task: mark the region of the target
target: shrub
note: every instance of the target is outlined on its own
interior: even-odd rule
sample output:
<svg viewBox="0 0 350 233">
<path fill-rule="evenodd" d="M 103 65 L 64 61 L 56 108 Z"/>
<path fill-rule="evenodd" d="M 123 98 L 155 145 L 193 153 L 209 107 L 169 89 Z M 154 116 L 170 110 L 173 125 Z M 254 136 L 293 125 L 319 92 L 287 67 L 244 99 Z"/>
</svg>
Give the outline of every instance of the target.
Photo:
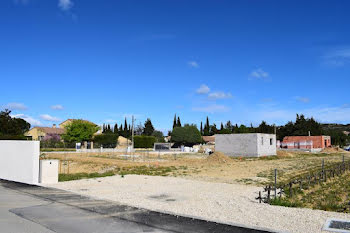
<svg viewBox="0 0 350 233">
<path fill-rule="evenodd" d="M 154 144 L 156 140 L 157 139 L 153 136 L 134 136 L 134 147 L 137 148 L 153 148 Z"/>
</svg>

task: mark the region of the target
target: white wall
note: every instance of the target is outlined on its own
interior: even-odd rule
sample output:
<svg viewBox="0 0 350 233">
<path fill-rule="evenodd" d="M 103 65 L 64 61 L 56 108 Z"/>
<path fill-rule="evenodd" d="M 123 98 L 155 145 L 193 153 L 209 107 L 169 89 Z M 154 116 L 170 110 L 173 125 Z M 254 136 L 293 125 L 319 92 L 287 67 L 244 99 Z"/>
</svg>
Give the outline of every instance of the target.
<svg viewBox="0 0 350 233">
<path fill-rule="evenodd" d="M 216 134 L 215 137 L 215 151 L 221 152 L 227 154 L 225 155 L 234 156 L 253 157 L 258 156 L 257 147 L 257 134 L 253 134 L 249 133 L 250 134 Z"/>
<path fill-rule="evenodd" d="M 223 152 L 227 155 L 231 156 L 254 157 L 264 156 L 271 155 L 276 155 L 276 135 L 272 134 L 248 133 L 246 134 L 219 134 L 215 135 L 215 151 Z M 272 145 L 270 145 L 270 139 L 272 139 Z"/>
<path fill-rule="evenodd" d="M 266 134 L 258 133 L 257 136 L 258 155 L 259 156 L 263 156 L 276 155 L 277 151 L 276 146 L 276 135 L 274 134 Z M 272 141 L 272 146 L 270 143 L 270 138 Z"/>
<path fill-rule="evenodd" d="M 10 180 L 13 181 L 30 184 L 38 184 L 39 178 L 39 165 L 40 145 L 40 141 L 27 141 L 5 140 L 0 140 L 0 179 Z"/>
</svg>

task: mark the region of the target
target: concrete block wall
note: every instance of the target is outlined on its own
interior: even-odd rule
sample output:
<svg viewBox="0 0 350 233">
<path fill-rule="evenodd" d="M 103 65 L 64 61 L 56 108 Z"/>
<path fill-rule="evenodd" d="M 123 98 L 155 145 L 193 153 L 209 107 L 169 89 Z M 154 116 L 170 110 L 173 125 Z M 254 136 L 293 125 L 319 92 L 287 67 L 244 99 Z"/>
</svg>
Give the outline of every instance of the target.
<svg viewBox="0 0 350 233">
<path fill-rule="evenodd" d="M 226 154 L 226 155 L 238 157 L 242 156 L 243 157 L 255 157 L 272 155 L 276 155 L 276 136 L 273 134 L 247 133 L 249 134 L 219 134 L 215 135 L 215 151 L 221 152 Z M 272 144 L 273 145 L 269 144 L 271 139 Z"/>
<path fill-rule="evenodd" d="M 276 135 L 274 134 L 266 134 L 258 133 L 257 136 L 257 143 L 258 147 L 257 152 L 258 157 L 263 156 L 277 155 L 276 140 Z"/>
</svg>

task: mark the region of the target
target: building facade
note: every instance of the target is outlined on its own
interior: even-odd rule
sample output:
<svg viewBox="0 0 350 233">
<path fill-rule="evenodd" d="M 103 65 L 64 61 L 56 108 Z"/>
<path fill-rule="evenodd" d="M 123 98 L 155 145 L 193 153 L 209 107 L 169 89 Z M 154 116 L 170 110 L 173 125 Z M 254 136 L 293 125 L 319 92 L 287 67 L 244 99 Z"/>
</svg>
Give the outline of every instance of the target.
<svg viewBox="0 0 350 233">
<path fill-rule="evenodd" d="M 277 151 L 276 150 L 276 135 L 274 134 L 250 133 L 245 134 L 219 134 L 215 135 L 215 151 L 221 152 L 229 156 L 240 157 L 256 157 L 276 155 Z"/>
<path fill-rule="evenodd" d="M 281 147 L 287 149 L 323 149 L 329 147 L 331 147 L 331 137 L 329 136 L 322 135 L 320 136 L 287 136 L 283 138 L 283 143 L 282 141 Z"/>
<path fill-rule="evenodd" d="M 37 140 L 41 141 L 47 139 L 54 138 L 59 140 L 61 139 L 61 135 L 65 133 L 65 129 L 55 127 L 57 126 L 55 125 L 52 126 L 54 127 L 34 127 L 24 134 L 25 136 L 32 140 Z"/>
</svg>

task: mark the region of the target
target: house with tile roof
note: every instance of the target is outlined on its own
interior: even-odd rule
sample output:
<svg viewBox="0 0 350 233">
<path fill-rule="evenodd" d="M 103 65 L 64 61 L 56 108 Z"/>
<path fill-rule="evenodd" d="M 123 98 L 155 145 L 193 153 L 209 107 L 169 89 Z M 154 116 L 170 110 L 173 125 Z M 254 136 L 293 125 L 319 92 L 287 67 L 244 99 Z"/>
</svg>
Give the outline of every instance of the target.
<svg viewBox="0 0 350 233">
<path fill-rule="evenodd" d="M 35 140 L 39 140 L 39 141 L 43 140 L 48 137 L 61 137 L 61 135 L 65 133 L 65 129 L 63 128 L 58 128 L 54 123 L 53 127 L 35 127 L 31 129 L 27 132 L 24 135 L 30 139 Z"/>
</svg>

